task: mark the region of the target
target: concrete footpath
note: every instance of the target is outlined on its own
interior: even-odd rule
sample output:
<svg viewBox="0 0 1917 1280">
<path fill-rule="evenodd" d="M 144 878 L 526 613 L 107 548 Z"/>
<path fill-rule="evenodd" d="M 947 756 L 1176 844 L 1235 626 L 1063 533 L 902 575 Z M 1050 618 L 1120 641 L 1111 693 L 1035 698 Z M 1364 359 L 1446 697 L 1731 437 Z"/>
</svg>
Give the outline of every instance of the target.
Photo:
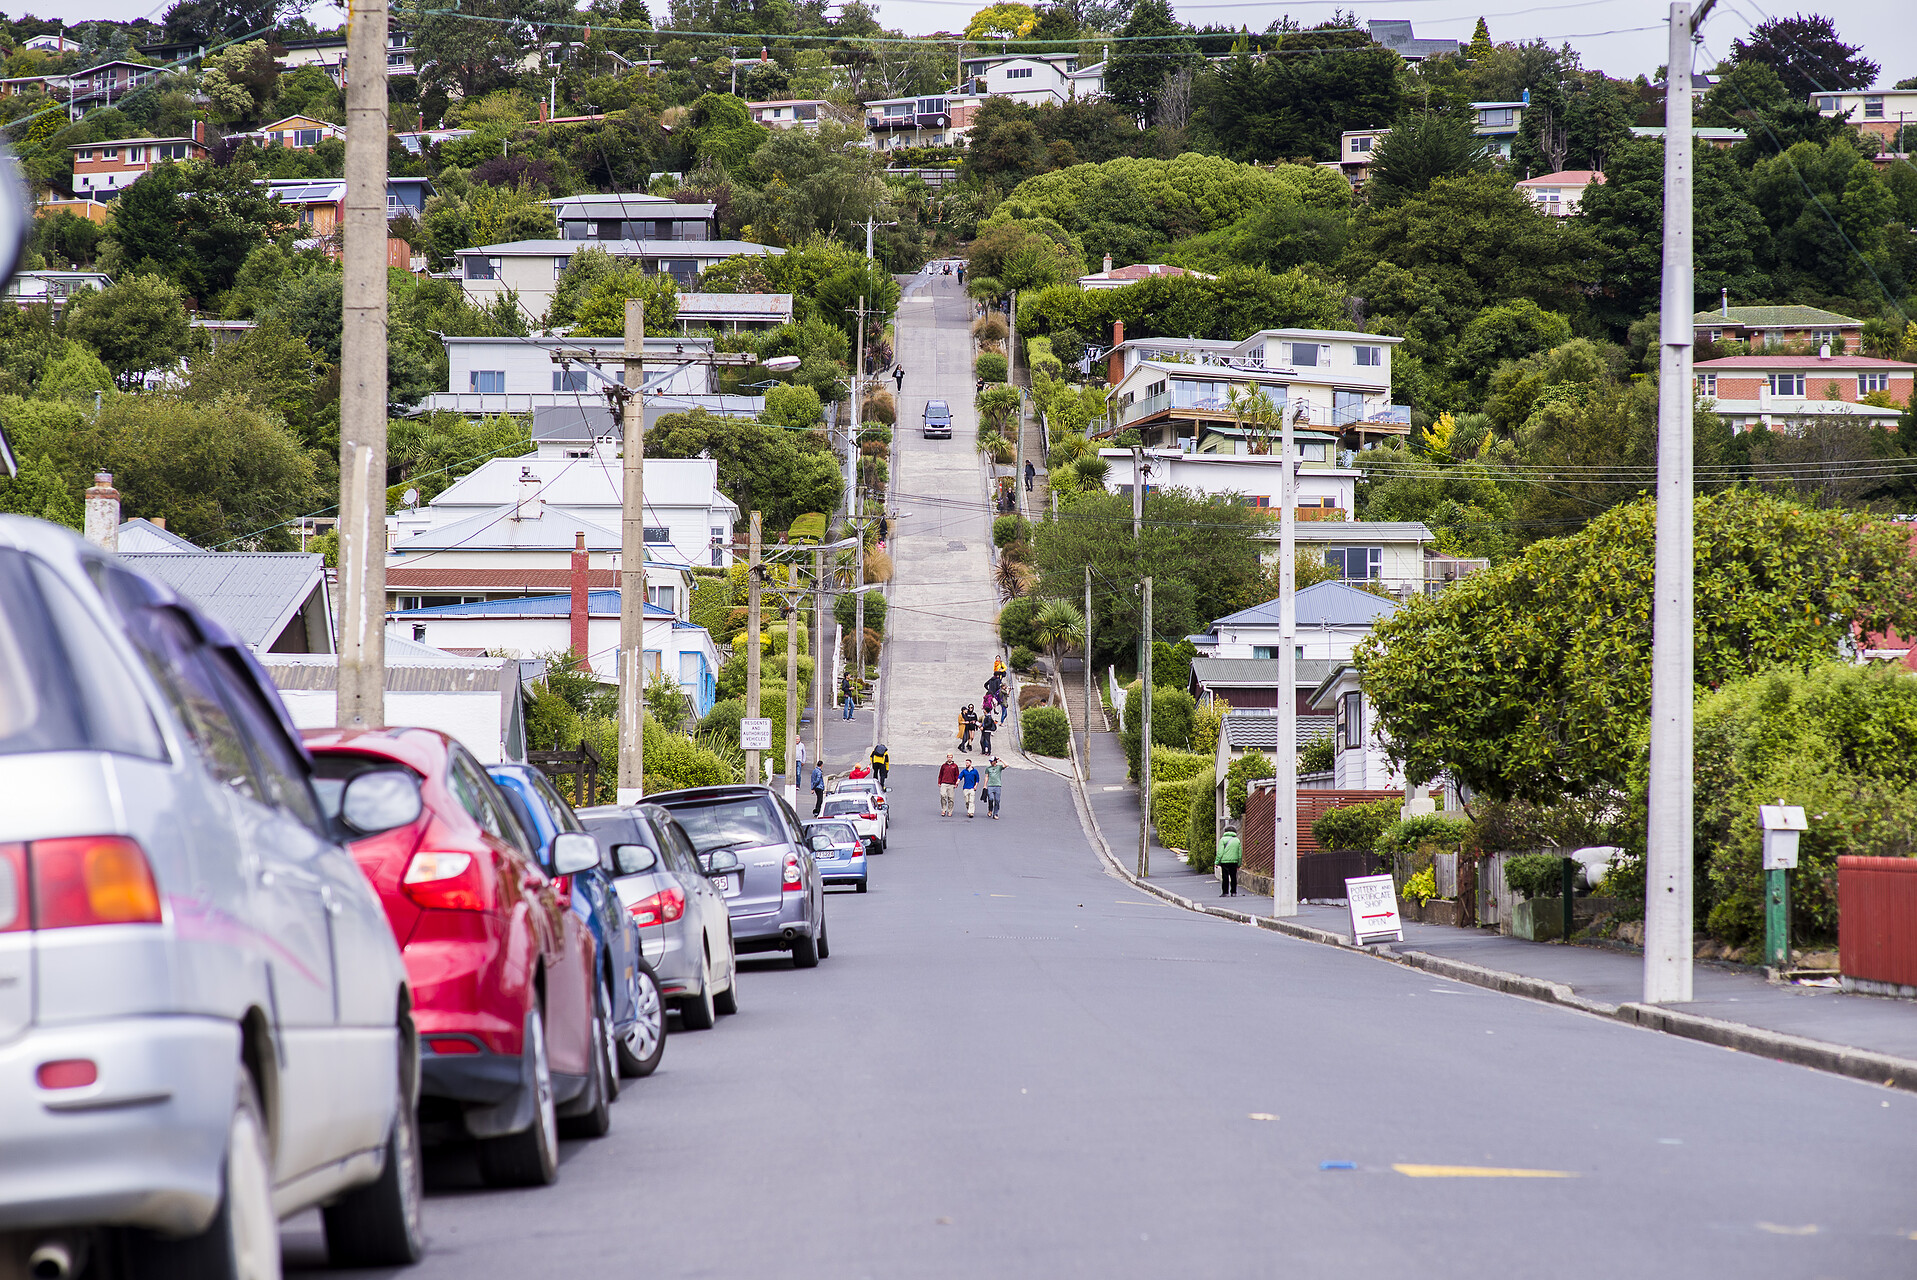
<svg viewBox="0 0 1917 1280">
<path fill-rule="evenodd" d="M 1700 961 L 1694 966 L 1694 1001 L 1679 1005 L 1641 1004 L 1643 962 L 1639 953 L 1601 946 L 1535 943 L 1485 930 L 1407 923 L 1404 942 L 1361 948 L 1372 955 L 1458 981 L 1563 1006 L 1738 1050 L 1917 1092 L 1917 1003 L 1802 985 L 1775 985 L 1746 967 Z M 1195 873 L 1153 840 L 1150 877 L 1136 877 L 1139 811 L 1138 788 L 1125 780 L 1125 757 L 1114 733 L 1092 734 L 1092 782 L 1075 788 L 1089 836 L 1112 870 L 1133 885 L 1191 910 L 1349 949 L 1349 915 L 1342 906 L 1302 905 L 1294 917 L 1273 919 L 1268 897 L 1221 898 L 1214 875 Z"/>
</svg>

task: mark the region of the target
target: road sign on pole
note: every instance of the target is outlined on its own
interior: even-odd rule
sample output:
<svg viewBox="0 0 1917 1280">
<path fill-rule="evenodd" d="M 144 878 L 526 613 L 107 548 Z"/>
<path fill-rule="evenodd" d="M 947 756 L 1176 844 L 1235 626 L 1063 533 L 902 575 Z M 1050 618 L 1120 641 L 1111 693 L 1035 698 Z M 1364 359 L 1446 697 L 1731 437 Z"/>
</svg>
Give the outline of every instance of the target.
<svg viewBox="0 0 1917 1280">
<path fill-rule="evenodd" d="M 743 718 L 740 722 L 740 744 L 743 750 L 754 751 L 770 750 L 772 744 L 771 733 L 772 719 L 761 717 L 759 718 Z"/>
</svg>

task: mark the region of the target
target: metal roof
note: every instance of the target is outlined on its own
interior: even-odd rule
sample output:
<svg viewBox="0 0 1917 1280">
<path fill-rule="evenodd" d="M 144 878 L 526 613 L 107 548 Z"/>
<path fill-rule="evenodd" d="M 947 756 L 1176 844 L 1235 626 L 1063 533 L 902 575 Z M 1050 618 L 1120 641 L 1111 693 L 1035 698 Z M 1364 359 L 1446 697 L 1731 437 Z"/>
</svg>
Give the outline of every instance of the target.
<svg viewBox="0 0 1917 1280">
<path fill-rule="evenodd" d="M 572 550 L 575 546 L 575 533 L 585 532 L 588 551 L 618 551 L 622 545 L 621 533 L 580 517 L 550 510 L 543 501 L 533 503 L 538 518 L 514 519 L 517 503 L 505 503 L 399 541 L 392 550 L 399 555 L 438 550 Z"/>
<path fill-rule="evenodd" d="M 616 257 L 717 258 L 752 254 L 784 256 L 785 249 L 752 242 L 733 240 L 676 241 L 659 239 L 573 240 L 543 238 L 481 246 L 456 251 L 456 256 L 568 256 L 584 248 L 597 247 Z"/>
<path fill-rule="evenodd" d="M 1294 521 L 1294 538 L 1300 542 L 1331 543 L 1414 542 L 1422 544 L 1435 541 L 1435 535 L 1419 521 Z M 1266 541 L 1276 541 L 1282 536 L 1275 520 L 1268 526 L 1259 530 L 1256 536 Z"/>
<path fill-rule="evenodd" d="M 117 532 L 116 549 L 120 554 L 174 552 L 202 552 L 204 549 L 148 520 L 136 517 L 122 522 Z"/>
<path fill-rule="evenodd" d="M 1694 312 L 1694 324 L 1698 326 L 1725 324 L 1754 328 L 1840 327 L 1861 328 L 1863 321 L 1807 305 L 1788 304 L 1765 306 L 1737 306 Z"/>
<path fill-rule="evenodd" d="M 397 619 L 418 620 L 458 618 L 545 618 L 569 616 L 571 611 L 570 593 L 475 602 L 393 611 L 386 616 Z M 588 592 L 588 614 L 596 616 L 618 616 L 621 610 L 619 590 L 594 590 Z M 645 610 L 647 620 L 669 620 L 680 626 L 691 627 L 690 623 L 678 623 L 675 613 L 648 601 Z"/>
<path fill-rule="evenodd" d="M 256 649 L 272 644 L 315 591 L 324 592 L 323 558 L 318 554 L 284 553 L 208 552 L 207 551 L 126 552 L 120 557 L 132 568 L 162 582 L 231 630 L 248 646 Z"/>
<path fill-rule="evenodd" d="M 1192 659 L 1193 674 L 1201 685 L 1218 688 L 1276 687 L 1280 678 L 1281 659 L 1239 658 L 1200 658 Z M 1333 667 L 1341 664 L 1331 659 L 1295 659 L 1294 680 L 1298 687 L 1315 687 Z"/>
<path fill-rule="evenodd" d="M 701 316 L 767 318 L 789 318 L 793 315 L 794 295 L 785 293 L 680 293 L 678 297 L 678 319 Z"/>
<path fill-rule="evenodd" d="M 1228 747 L 1234 750 L 1258 749 L 1268 751 L 1276 750 L 1279 740 L 1279 716 L 1275 710 L 1230 711 L 1224 717 L 1221 733 Z M 1324 733 L 1335 731 L 1336 715 L 1301 714 L 1297 718 L 1294 742 L 1300 748 Z"/>
<path fill-rule="evenodd" d="M 1296 592 L 1296 621 L 1299 626 L 1369 626 L 1398 607 L 1398 603 L 1334 580 L 1315 584 Z M 1214 632 L 1225 626 L 1279 626 L 1279 601 L 1271 600 L 1216 620 L 1210 628 Z"/>
<path fill-rule="evenodd" d="M 620 508 L 624 499 L 621 459 L 610 456 L 574 459 L 523 455 L 489 460 L 442 492 L 429 505 L 436 509 L 492 507 L 519 502 L 520 475 L 528 471 L 540 481 L 538 497 L 554 508 Z M 699 458 L 647 458 L 645 468 L 645 500 L 650 508 L 738 509 L 717 487 L 717 461 Z"/>
</svg>

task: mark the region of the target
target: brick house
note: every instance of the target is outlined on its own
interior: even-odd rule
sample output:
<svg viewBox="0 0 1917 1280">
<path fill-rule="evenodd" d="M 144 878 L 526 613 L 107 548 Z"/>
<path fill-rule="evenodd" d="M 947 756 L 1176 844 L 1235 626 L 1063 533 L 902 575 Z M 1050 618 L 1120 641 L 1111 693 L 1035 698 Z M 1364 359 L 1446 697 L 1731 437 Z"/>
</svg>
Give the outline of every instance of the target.
<svg viewBox="0 0 1917 1280">
<path fill-rule="evenodd" d="M 207 158 L 204 122 L 194 121 L 191 137 L 135 138 L 77 144 L 68 148 L 74 153 L 73 186 L 76 195 L 100 198 L 116 195 L 162 162 Z"/>
<path fill-rule="evenodd" d="M 1858 348 L 1864 322 L 1815 307 L 1800 305 L 1762 306 L 1729 306 L 1727 296 L 1718 309 L 1694 313 L 1694 340 L 1698 343 L 1744 342 L 1754 349 L 1801 343 L 1813 348 L 1828 344 L 1835 355 Z"/>
<path fill-rule="evenodd" d="M 1894 426 L 1901 410 L 1861 403 L 1863 395 L 1882 391 L 1899 405 L 1910 404 L 1917 364 L 1859 356 L 1779 355 L 1735 355 L 1695 363 L 1694 372 L 1697 398 L 1715 401 L 1716 411 L 1736 431 L 1831 413 L 1847 413 L 1884 426 Z"/>
</svg>

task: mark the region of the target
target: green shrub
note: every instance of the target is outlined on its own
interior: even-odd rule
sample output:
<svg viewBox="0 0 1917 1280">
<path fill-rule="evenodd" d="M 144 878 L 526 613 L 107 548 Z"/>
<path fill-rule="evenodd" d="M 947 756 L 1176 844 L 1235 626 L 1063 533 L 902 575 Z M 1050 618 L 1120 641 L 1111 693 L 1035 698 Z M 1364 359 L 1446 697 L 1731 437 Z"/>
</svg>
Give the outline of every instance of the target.
<svg viewBox="0 0 1917 1280">
<path fill-rule="evenodd" d="M 877 591 L 865 592 L 864 618 L 867 629 L 876 631 L 883 637 L 888 603 L 884 595 Z M 833 608 L 834 618 L 848 634 L 854 629 L 857 619 L 857 598 L 850 594 L 840 594 L 835 600 Z"/>
<path fill-rule="evenodd" d="M 1208 773 L 1189 780 L 1186 784 L 1190 802 L 1187 824 L 1188 850 L 1188 864 L 1196 871 L 1209 872 L 1215 862 L 1216 788 L 1212 776 Z"/>
<path fill-rule="evenodd" d="M 726 636 L 729 614 L 737 602 L 734 598 L 734 585 L 728 576 L 696 578 L 689 605 L 688 619 L 696 625 L 703 626 L 716 638 Z"/>
<path fill-rule="evenodd" d="M 1215 760 L 1218 739 L 1222 729 L 1223 718 L 1227 705 L 1215 699 L 1210 704 L 1200 705 L 1193 714 L 1190 749 Z"/>
<path fill-rule="evenodd" d="M 1387 826 L 1375 842 L 1374 851 L 1389 859 L 1401 854 L 1456 851 L 1472 832 L 1469 819 L 1433 813 L 1417 815 L 1394 822 Z M 1387 801 L 1383 803 L 1401 807 L 1400 801 Z"/>
<path fill-rule="evenodd" d="M 1408 879 L 1401 892 L 1404 897 L 1416 899 L 1421 905 L 1437 895 L 1435 872 L 1432 867 L 1426 867 Z"/>
<path fill-rule="evenodd" d="M 1007 603 L 1000 611 L 998 623 L 1001 641 L 1009 648 L 1025 647 L 1037 650 L 1041 648 L 1034 633 L 1033 626 L 1041 602 L 1034 597 L 1019 597 Z"/>
<path fill-rule="evenodd" d="M 1228 765 L 1226 794 L 1228 815 L 1234 820 L 1241 820 L 1246 810 L 1248 785 L 1251 781 L 1275 777 L 1275 767 L 1269 758 L 1254 749 Z"/>
<path fill-rule="evenodd" d="M 1328 731 L 1312 737 L 1300 751 L 1298 767 L 1300 773 L 1318 773 L 1331 772 L 1335 766 L 1335 736 Z"/>
<path fill-rule="evenodd" d="M 1388 799 L 1361 804 L 1346 805 L 1328 810 L 1312 823 L 1312 835 L 1322 849 L 1373 852 L 1386 829 L 1399 820 L 1403 802 Z"/>
<path fill-rule="evenodd" d="M 1160 782 L 1155 781 L 1151 791 L 1151 819 L 1160 843 L 1169 848 L 1188 849 L 1188 827 L 1191 807 L 1188 780 Z"/>
<path fill-rule="evenodd" d="M 975 377 L 988 383 L 1003 383 L 1007 380 L 1008 370 L 1008 362 L 1006 356 L 991 352 L 986 352 L 979 355 L 975 363 Z"/>
<path fill-rule="evenodd" d="M 1152 779 L 1154 786 L 1162 782 L 1182 782 L 1201 775 L 1210 776 L 1214 765 L 1214 758 L 1197 753 L 1160 746 L 1154 746 L 1151 757 L 1152 767 Z"/>
<path fill-rule="evenodd" d="M 1184 689 L 1161 686 L 1153 691 L 1152 743 L 1187 751 L 1190 742 L 1192 719 L 1196 709 L 1195 699 Z M 1125 723 L 1121 738 L 1127 757 L 1129 776 L 1136 781 L 1138 773 L 1143 697 L 1140 685 L 1135 681 L 1127 692 Z"/>
<path fill-rule="evenodd" d="M 1035 662 L 1037 655 L 1031 648 L 1024 646 L 1019 646 L 1012 649 L 1010 663 L 1013 670 L 1022 672 L 1030 670 Z"/>
<path fill-rule="evenodd" d="M 739 781 L 733 770 L 719 755 L 700 747 L 685 736 L 667 731 L 648 714 L 644 724 L 644 783 L 648 793 L 692 787 L 718 785 Z"/>
<path fill-rule="evenodd" d="M 1033 707 L 1021 713 L 1021 727 L 1025 750 L 1034 754 L 1057 758 L 1069 757 L 1070 726 L 1069 719 L 1064 710 L 1054 707 Z"/>
<path fill-rule="evenodd" d="M 719 698 L 743 698 L 747 687 L 748 677 L 746 656 L 736 648 L 734 656 L 723 664 L 716 681 L 716 693 Z M 764 689 L 775 681 L 783 687 L 785 679 L 785 664 L 782 653 L 775 662 L 770 656 L 761 662 L 762 699 Z M 812 657 L 800 655 L 796 663 L 799 686 L 803 694 L 810 686 L 814 669 Z"/>
<path fill-rule="evenodd" d="M 801 513 L 794 519 L 788 529 L 788 539 L 793 542 L 819 543 L 824 541 L 827 530 L 828 518 L 824 513 Z"/>
<path fill-rule="evenodd" d="M 1008 514 L 997 517 L 993 523 L 993 541 L 996 546 L 1003 547 L 1014 541 L 1028 540 L 1031 532 L 1031 522 L 1015 514 Z"/>
<path fill-rule="evenodd" d="M 1527 899 L 1560 897 L 1562 886 L 1562 857 L 1554 854 L 1535 853 L 1507 857 L 1504 862 L 1504 876 L 1507 888 Z"/>
<path fill-rule="evenodd" d="M 745 713 L 745 703 L 743 698 L 728 698 L 716 701 L 699 723 L 698 729 L 701 735 L 715 735 L 736 745 L 739 739 L 739 725 Z"/>
</svg>

